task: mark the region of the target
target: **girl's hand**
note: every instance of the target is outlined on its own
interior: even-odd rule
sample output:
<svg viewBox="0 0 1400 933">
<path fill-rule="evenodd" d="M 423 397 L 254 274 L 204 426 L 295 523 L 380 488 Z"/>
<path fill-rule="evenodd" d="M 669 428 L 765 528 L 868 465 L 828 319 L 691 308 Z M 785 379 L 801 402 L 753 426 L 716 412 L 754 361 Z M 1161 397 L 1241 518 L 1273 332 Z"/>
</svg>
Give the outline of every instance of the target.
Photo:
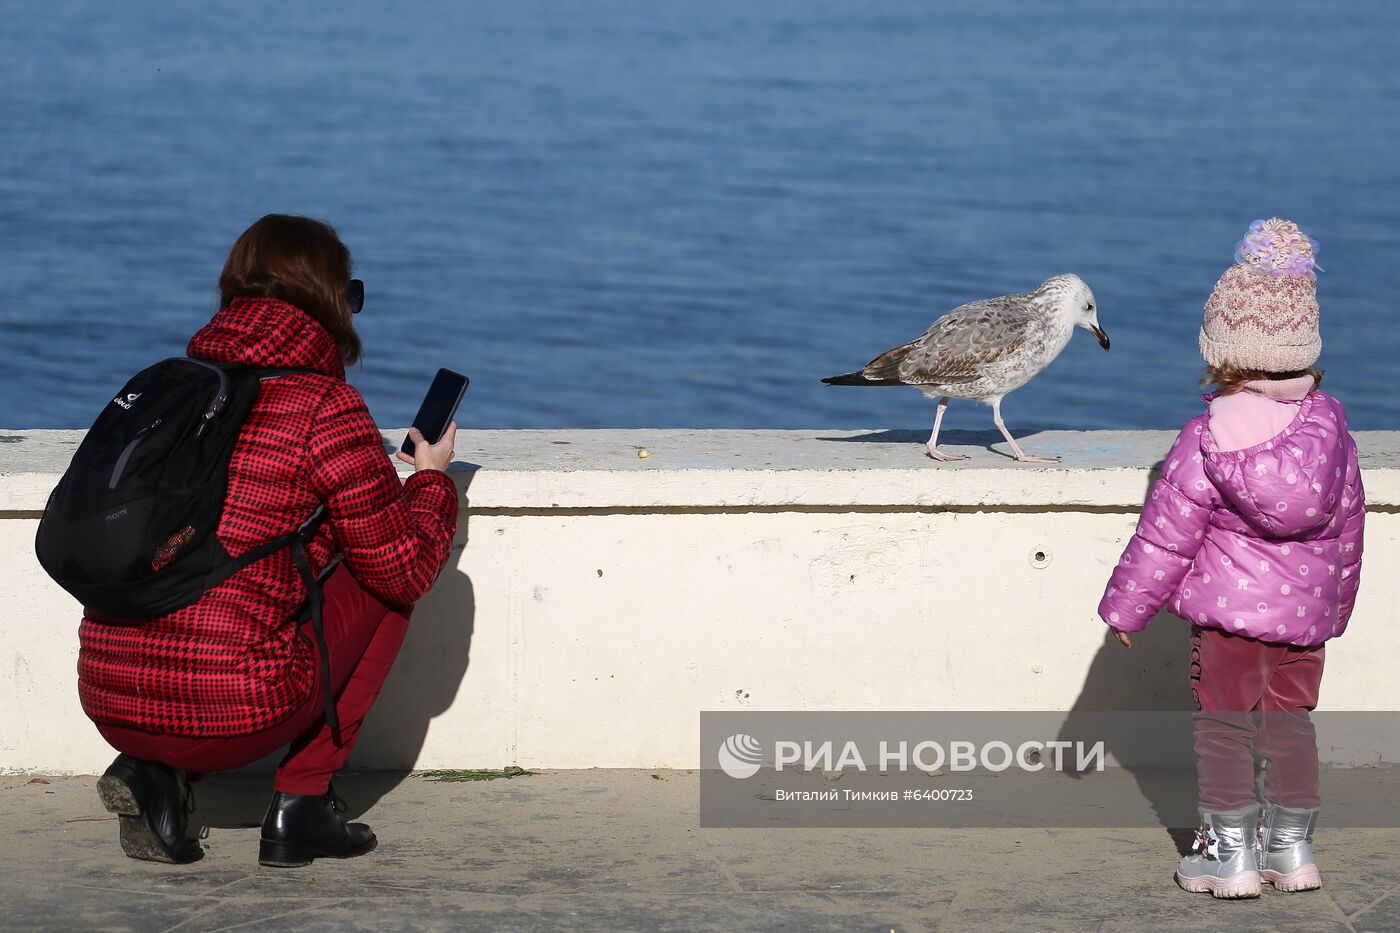
<svg viewBox="0 0 1400 933">
<path fill-rule="evenodd" d="M 1131 648 L 1132 644 L 1131 640 L 1127 633 L 1118 630 L 1114 630 L 1114 634 L 1117 640 L 1126 648 Z"/>
<path fill-rule="evenodd" d="M 414 466 L 415 472 L 430 469 L 444 471 L 455 454 L 453 447 L 457 427 L 454 421 L 449 424 L 436 444 L 428 444 L 418 428 L 410 428 L 409 434 L 415 445 L 415 453 L 412 457 L 401 450 L 396 454 L 396 458 Z"/>
</svg>

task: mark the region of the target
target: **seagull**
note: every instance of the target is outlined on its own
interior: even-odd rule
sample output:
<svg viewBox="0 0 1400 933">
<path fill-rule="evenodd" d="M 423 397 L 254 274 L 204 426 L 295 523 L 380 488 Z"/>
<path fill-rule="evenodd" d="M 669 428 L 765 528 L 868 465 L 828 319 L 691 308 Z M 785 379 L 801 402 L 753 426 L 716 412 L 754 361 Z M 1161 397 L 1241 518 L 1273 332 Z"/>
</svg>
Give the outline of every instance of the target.
<svg viewBox="0 0 1400 933">
<path fill-rule="evenodd" d="M 1077 275 L 1068 274 L 1051 277 L 1029 294 L 1013 294 L 969 302 L 941 316 L 917 339 L 886 351 L 858 371 L 822 379 L 823 384 L 839 386 L 912 386 L 939 400 L 934 425 L 926 446 L 929 457 L 942 462 L 970 459 L 964 455 L 944 454 L 937 446 L 940 425 L 950 398 L 981 401 L 992 405 L 995 422 L 1019 462 L 1053 463 L 1060 459 L 1027 456 L 1005 426 L 999 409 L 1003 397 L 1033 379 L 1063 351 L 1077 326 L 1091 331 L 1106 352 L 1110 346 L 1109 336 L 1099 327 L 1094 294 Z"/>
</svg>

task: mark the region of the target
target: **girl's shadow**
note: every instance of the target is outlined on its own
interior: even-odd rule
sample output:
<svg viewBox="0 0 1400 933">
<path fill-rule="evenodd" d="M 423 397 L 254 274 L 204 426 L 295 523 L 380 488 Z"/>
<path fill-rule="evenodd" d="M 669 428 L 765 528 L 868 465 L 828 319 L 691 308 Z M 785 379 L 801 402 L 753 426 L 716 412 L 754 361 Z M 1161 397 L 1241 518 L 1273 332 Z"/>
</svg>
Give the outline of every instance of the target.
<svg viewBox="0 0 1400 933">
<path fill-rule="evenodd" d="M 1145 630 L 1131 635 L 1133 647 L 1125 650 L 1110 630 L 1091 663 L 1085 682 L 1061 729 L 1060 738 L 1085 738 L 1099 729 L 1106 738 L 1105 747 L 1135 779 L 1138 788 L 1182 855 L 1190 854 L 1198 820 L 1191 693 L 1189 684 L 1190 627 L 1165 609 L 1157 614 Z M 1149 472 L 1144 502 L 1160 474 L 1160 461 Z"/>
<path fill-rule="evenodd" d="M 1164 611 L 1144 631 L 1132 634 L 1133 648 L 1125 649 L 1109 631 L 1091 664 L 1083 687 L 1058 734 L 1061 740 L 1102 739 L 1106 749 L 1132 776 L 1142 794 L 1182 855 L 1188 855 L 1195 835 L 1197 797 L 1189 680 L 1190 629 L 1186 623 Z"/>
</svg>

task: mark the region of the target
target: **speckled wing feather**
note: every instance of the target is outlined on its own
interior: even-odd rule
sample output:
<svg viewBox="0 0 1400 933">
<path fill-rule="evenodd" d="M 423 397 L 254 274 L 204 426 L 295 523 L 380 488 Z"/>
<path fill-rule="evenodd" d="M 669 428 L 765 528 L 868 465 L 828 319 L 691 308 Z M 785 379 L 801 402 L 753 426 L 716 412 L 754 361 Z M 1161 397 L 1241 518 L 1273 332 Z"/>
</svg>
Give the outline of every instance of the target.
<svg viewBox="0 0 1400 933">
<path fill-rule="evenodd" d="M 1001 359 L 1016 351 L 1024 343 L 1031 320 L 1029 295 L 1016 294 L 975 301 L 959 307 L 935 321 L 919 339 L 887 351 L 864 367 L 861 374 L 872 380 L 892 380 L 911 385 L 955 385 L 973 382 L 980 377 L 982 366 Z"/>
</svg>

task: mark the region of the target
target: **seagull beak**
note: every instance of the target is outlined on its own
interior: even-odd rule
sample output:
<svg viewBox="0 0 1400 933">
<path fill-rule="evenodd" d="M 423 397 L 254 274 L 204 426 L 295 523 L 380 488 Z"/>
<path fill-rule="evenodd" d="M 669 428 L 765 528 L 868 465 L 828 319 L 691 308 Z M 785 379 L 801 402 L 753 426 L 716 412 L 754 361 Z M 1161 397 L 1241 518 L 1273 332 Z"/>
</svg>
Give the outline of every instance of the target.
<svg viewBox="0 0 1400 933">
<path fill-rule="evenodd" d="M 1089 326 L 1091 331 L 1105 351 L 1110 350 L 1110 338 L 1097 324 Z"/>
</svg>

